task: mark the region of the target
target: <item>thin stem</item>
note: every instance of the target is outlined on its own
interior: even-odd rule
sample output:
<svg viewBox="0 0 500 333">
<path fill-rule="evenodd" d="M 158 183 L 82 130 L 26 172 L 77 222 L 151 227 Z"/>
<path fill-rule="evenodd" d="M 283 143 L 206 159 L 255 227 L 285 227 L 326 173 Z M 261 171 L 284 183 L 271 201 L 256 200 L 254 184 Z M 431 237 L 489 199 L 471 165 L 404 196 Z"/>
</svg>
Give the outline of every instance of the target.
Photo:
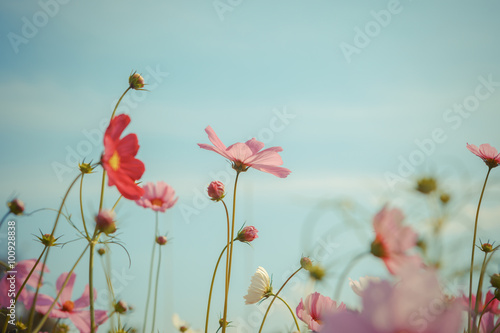
<svg viewBox="0 0 500 333">
<path fill-rule="evenodd" d="M 472 247 L 471 262 L 470 271 L 469 294 L 469 300 L 468 323 L 468 332 L 472 331 L 471 330 L 471 317 L 472 297 L 471 299 L 472 293 L 473 271 L 474 263 L 475 245 L 477 232 L 478 218 L 481 204 L 485 189 L 490 172 L 492 168 L 490 167 L 488 170 L 483 187 L 481 193 L 477 209 L 475 220 L 473 238 Z"/>
<path fill-rule="evenodd" d="M 91 332 L 92 333 L 94 333 L 96 325 L 95 324 L 95 319 L 94 298 L 93 277 L 93 268 L 94 256 L 96 241 L 98 241 L 93 239 L 96 237 L 92 237 L 94 238 L 89 242 L 90 248 L 89 269 L 89 292 L 90 310 Z"/>
<path fill-rule="evenodd" d="M 49 308 L 46 313 L 40 321 L 37 326 L 32 332 L 33 333 L 38 333 L 49 316 L 52 310 L 56 304 L 59 298 L 67 284 L 74 270 L 78 264 L 79 262 L 83 257 L 89 247 L 90 244 L 87 244 L 87 245 L 80 256 L 75 263 L 69 272 L 54 301 Z"/>
<path fill-rule="evenodd" d="M 161 252 L 162 252 L 160 243 L 159 245 L 158 243 L 159 251 L 158 264 L 157 271 L 155 287 L 154 300 L 153 316 L 151 333 L 154 333 L 155 326 L 156 320 L 157 299 L 158 293 L 158 287 L 160 275 L 161 261 Z"/>
<path fill-rule="evenodd" d="M 112 284 L 112 283 L 110 275 L 110 270 L 111 265 L 109 261 L 110 256 L 109 255 L 109 248 L 106 243 L 106 254 L 105 252 L 106 260 L 106 264 L 105 261 L 102 255 L 100 256 L 101 260 L 101 265 L 105 275 L 105 279 L 110 293 L 112 298 L 110 302 L 110 309 L 111 315 L 107 316 L 110 320 L 111 324 L 110 324 L 112 332 L 115 332 L 114 327 L 115 327 L 114 322 L 113 316 L 112 315 L 114 310 L 114 306 L 112 305 L 116 304 L 116 298 Z M 121 326 L 120 321 L 120 317 L 118 314 L 118 327 L 120 327 Z"/>
<path fill-rule="evenodd" d="M 485 253 L 482 266 L 478 284 L 478 288 L 476 294 L 476 301 L 474 311 L 474 323 L 477 316 L 477 315 L 482 296 L 481 290 L 482 290 L 483 281 L 484 275 L 486 269 L 487 257 L 488 253 L 486 251 Z"/>
<path fill-rule="evenodd" d="M 80 208 L 82 220 L 83 225 L 87 238 L 90 238 L 86 225 L 83 208 L 82 196 L 83 188 L 83 183 L 84 175 L 82 172 L 82 176 L 80 180 L 80 193 L 79 197 L 80 201 Z"/>
<path fill-rule="evenodd" d="M 275 300 L 278 296 L 281 291 L 284 287 L 291 279 L 294 276 L 303 268 L 301 267 L 295 271 L 283 284 L 278 291 L 274 296 L 269 305 L 264 315 L 259 331 L 259 333 L 262 331 L 266 318 L 271 307 Z M 300 333 L 300 328 L 299 331 Z"/>
<path fill-rule="evenodd" d="M 494 297 L 492 298 L 491 298 L 489 302 L 485 305 L 483 310 L 481 312 L 481 316 L 480 314 L 479 321 L 477 331 L 480 332 L 480 327 L 482 318 L 484 314 L 485 313 L 487 312 L 487 308 L 490 304 L 491 303 L 497 298 Z"/>
<path fill-rule="evenodd" d="M 16 304 L 19 296 L 27 283 L 31 276 L 34 271 L 34 269 L 32 269 L 24 280 L 16 295 L 14 300 L 14 304 Z M 45 246 L 40 255 L 35 263 L 33 267 L 35 268 L 39 263 L 41 259 L 47 248 L 47 246 Z M 8 320 L 5 320 L 4 323 L 2 330 L 2 333 L 5 333 L 7 329 L 8 325 Z"/>
<path fill-rule="evenodd" d="M 231 242 L 229 250 L 229 263 L 227 275 L 227 280 L 226 284 L 227 284 L 225 295 L 224 305 L 223 322 L 222 333 L 225 333 L 226 329 L 227 315 L 228 299 L 230 280 L 232 264 L 233 248 L 233 242 Z M 234 186 L 233 199 L 232 224 L 231 225 L 231 235 L 230 239 L 234 239 L 235 212 L 236 206 L 236 196 L 237 184 L 240 172 L 237 170 L 236 177 Z"/>
<path fill-rule="evenodd" d="M 117 205 L 121 199 L 122 198 L 124 197 L 121 195 L 120 196 L 115 203 L 112 208 L 112 211 L 114 211 Z"/>
<path fill-rule="evenodd" d="M 39 276 L 35 293 L 33 297 L 32 304 L 30 311 L 28 325 L 28 332 L 31 330 L 33 323 L 35 312 L 35 307 L 44 273 L 44 270 L 42 269 Z M 80 173 L 73 181 L 70 185 L 64 196 L 57 214 L 56 218 L 50 237 L 51 238 L 53 237 L 60 217 L 66 200 L 68 196 L 70 191 L 79 178 L 82 174 Z M 51 247 L 45 246 L 46 250 L 43 262 L 42 267 L 46 267 L 46 264 Z M 36 266 L 31 269 L 30 274 L 32 273 Z"/>
<path fill-rule="evenodd" d="M 55 333 L 57 326 L 59 323 L 61 319 L 62 318 L 58 318 L 54 325 L 53 326 L 51 333 Z"/>
<path fill-rule="evenodd" d="M 368 253 L 364 252 L 357 255 L 350 261 L 341 274 L 337 283 L 334 299 L 337 300 L 340 298 L 342 289 L 342 284 L 351 270 L 357 262 L 358 261 L 364 257 L 364 256 Z"/>
<path fill-rule="evenodd" d="M 116 105 L 115 106 L 115 107 L 111 116 L 111 119 L 113 119 L 115 115 L 116 110 L 122 99 L 125 95 L 131 88 L 132 87 L 128 87 L 121 96 L 118 101 Z"/>
<path fill-rule="evenodd" d="M 279 299 L 286 305 L 290 312 L 294 320 L 295 324 L 297 328 L 297 331 L 300 333 L 300 328 L 298 324 L 297 320 L 293 311 L 287 303 L 287 302 L 282 299 L 281 297 L 277 296 L 275 296 Z"/>
<path fill-rule="evenodd" d="M 228 247 L 227 245 L 226 245 L 221 252 L 219 256 L 216 264 L 214 269 L 213 276 L 211 282 L 210 288 L 208 301 L 206 318 L 205 329 L 205 333 L 209 332 L 208 331 L 208 327 L 210 308 L 211 300 L 213 287 L 218 267 L 221 259 L 225 251 Z"/>
<path fill-rule="evenodd" d="M 155 233 L 151 258 L 150 269 L 148 287 L 145 311 L 143 323 L 143 327 L 142 332 L 145 333 L 146 331 L 147 321 L 147 317 L 150 300 L 151 289 L 153 273 L 154 265 L 154 261 L 156 246 L 156 236 L 158 232 L 158 213 L 156 212 Z"/>
<path fill-rule="evenodd" d="M 2 219 L 0 221 L 0 227 L 1 227 L 3 223 L 10 213 L 11 213 L 10 210 L 2 217 Z"/>
</svg>

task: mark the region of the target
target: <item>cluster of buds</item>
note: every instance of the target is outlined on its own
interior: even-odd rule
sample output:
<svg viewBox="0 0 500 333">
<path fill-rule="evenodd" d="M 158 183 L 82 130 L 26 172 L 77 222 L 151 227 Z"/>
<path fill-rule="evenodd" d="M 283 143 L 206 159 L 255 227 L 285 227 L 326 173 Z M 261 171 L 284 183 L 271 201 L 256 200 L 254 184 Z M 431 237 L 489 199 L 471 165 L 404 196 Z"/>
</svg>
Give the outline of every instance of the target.
<svg viewBox="0 0 500 333">
<path fill-rule="evenodd" d="M 116 214 L 113 210 L 101 210 L 95 218 L 97 229 L 101 232 L 105 233 L 107 235 L 114 233 L 117 230 L 115 222 L 115 218 Z"/>
</svg>

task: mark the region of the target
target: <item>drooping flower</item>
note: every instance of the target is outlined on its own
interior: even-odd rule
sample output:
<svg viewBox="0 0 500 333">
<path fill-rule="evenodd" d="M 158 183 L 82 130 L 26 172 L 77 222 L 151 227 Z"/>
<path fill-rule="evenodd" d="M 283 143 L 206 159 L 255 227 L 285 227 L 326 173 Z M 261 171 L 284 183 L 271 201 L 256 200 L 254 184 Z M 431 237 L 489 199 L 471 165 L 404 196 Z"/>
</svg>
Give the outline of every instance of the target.
<svg viewBox="0 0 500 333">
<path fill-rule="evenodd" d="M 101 210 L 95 218 L 96 224 L 98 230 L 105 233 L 107 235 L 113 233 L 117 230 L 116 228 L 115 219 L 116 215 L 114 211 L 112 210 Z"/>
<path fill-rule="evenodd" d="M 132 200 L 137 200 L 144 194 L 144 190 L 136 184 L 136 180 L 141 178 L 145 170 L 144 163 L 135 158 L 139 148 L 138 140 L 136 134 L 131 133 L 120 139 L 121 134 L 130 122 L 130 117 L 124 114 L 120 114 L 112 119 L 104 135 L 104 153 L 101 159 L 102 164 L 108 175 L 108 185 L 111 186 L 115 185 L 120 193 L 126 198 Z"/>
<path fill-rule="evenodd" d="M 345 303 L 341 303 L 337 307 L 337 303 L 328 297 L 315 292 L 306 297 L 305 301 L 301 300 L 296 309 L 296 313 L 298 318 L 308 325 L 308 328 L 315 332 L 320 332 L 325 317 L 346 309 Z"/>
<path fill-rule="evenodd" d="M 467 144 L 467 148 L 474 154 L 482 159 L 488 167 L 492 168 L 497 167 L 500 163 L 500 155 L 495 148 L 488 144 L 481 144 L 478 149 L 478 147 L 472 144 Z"/>
<path fill-rule="evenodd" d="M 55 306 L 50 313 L 48 317 L 55 318 L 68 318 L 81 333 L 87 333 L 91 331 L 90 318 L 90 312 L 88 308 L 90 304 L 89 291 L 89 287 L 87 284 L 81 297 L 74 301 L 71 300 L 74 283 L 76 278 L 76 274 L 72 273 L 65 288 L 62 292 Z M 37 300 L 36 309 L 37 311 L 43 314 L 47 313 L 55 298 L 40 293 Z M 99 326 L 107 320 L 107 313 L 103 310 L 95 310 L 95 317 L 96 325 Z M 63 273 L 58 277 L 56 284 L 56 289 L 60 291 L 69 273 Z M 94 289 L 94 299 L 97 299 L 97 293 Z"/>
<path fill-rule="evenodd" d="M 209 185 L 207 189 L 208 196 L 214 201 L 219 201 L 223 199 L 225 195 L 225 187 L 223 183 L 219 181 L 212 181 Z"/>
<path fill-rule="evenodd" d="M 243 242 L 251 242 L 257 238 L 258 238 L 258 231 L 255 227 L 251 226 L 247 226 L 243 228 L 239 232 L 236 238 L 240 241 Z"/>
<path fill-rule="evenodd" d="M 360 312 L 349 310 L 338 312 L 325 318 L 322 332 L 349 333 L 357 332 L 368 333 L 395 333 L 408 332 L 431 333 L 461 333 L 462 317 L 462 307 L 458 301 L 451 299 L 442 293 L 436 273 L 432 270 L 426 271 L 422 270 L 410 263 L 402 272 L 401 281 L 394 284 L 387 281 L 371 282 L 363 293 L 362 300 L 363 307 Z"/>
<path fill-rule="evenodd" d="M 247 295 L 244 296 L 245 304 L 253 304 L 259 302 L 261 299 L 269 297 L 272 293 L 272 288 L 269 276 L 267 272 L 264 268 L 259 266 L 256 272 L 251 279 L 251 283 L 248 289 Z"/>
<path fill-rule="evenodd" d="M 10 288 L 10 284 L 14 282 L 16 292 L 18 292 L 22 284 L 23 284 L 37 260 L 35 259 L 29 259 L 27 260 L 19 261 L 11 271 L 15 271 L 15 274 L 5 274 L 0 281 L 0 290 L 5 291 L 0 294 L 0 308 L 9 306 L 11 298 L 7 292 Z M 42 263 L 38 263 L 35 269 L 26 284 L 18 298 L 18 301 L 24 304 L 26 308 L 31 308 L 33 294 L 28 287 L 36 288 L 39 280 L 41 271 L 49 272 L 48 268 L 44 267 Z"/>
<path fill-rule="evenodd" d="M 411 249 L 417 244 L 418 236 L 411 227 L 401 225 L 404 218 L 402 213 L 398 208 L 390 209 L 383 207 L 381 211 L 376 214 L 373 220 L 373 225 L 376 236 L 371 245 L 371 253 L 377 257 L 381 258 L 384 262 L 391 274 L 397 274 L 400 266 L 410 261 L 416 265 L 421 263 L 420 257 L 416 255 L 412 256 L 406 254 L 407 250 Z"/>
<path fill-rule="evenodd" d="M 212 128 L 209 125 L 205 130 L 209 138 L 213 145 L 203 144 L 198 144 L 200 148 L 213 151 L 223 156 L 232 162 L 233 169 L 239 172 L 243 172 L 248 170 L 251 167 L 258 170 L 269 173 L 281 178 L 287 177 L 292 172 L 289 170 L 279 166 L 283 164 L 283 161 L 278 153 L 284 150 L 280 147 L 273 147 L 263 150 L 264 144 L 254 138 L 243 143 L 238 142 L 228 147 L 225 146 L 217 136 Z"/>
<path fill-rule="evenodd" d="M 350 281 L 349 284 L 351 288 L 358 296 L 362 296 L 364 291 L 368 287 L 371 282 L 379 282 L 381 279 L 379 277 L 365 276 L 366 277 L 361 277 L 360 276 L 359 281 L 355 281 L 349 278 Z"/>
<path fill-rule="evenodd" d="M 175 198 L 175 191 L 171 186 L 166 183 L 162 181 L 159 181 L 155 184 L 151 182 L 146 183 L 142 188 L 144 189 L 144 195 L 140 199 L 136 200 L 137 204 L 145 208 L 150 208 L 154 211 L 164 212 L 168 209 L 174 206 L 178 199 L 179 198 Z"/>
</svg>

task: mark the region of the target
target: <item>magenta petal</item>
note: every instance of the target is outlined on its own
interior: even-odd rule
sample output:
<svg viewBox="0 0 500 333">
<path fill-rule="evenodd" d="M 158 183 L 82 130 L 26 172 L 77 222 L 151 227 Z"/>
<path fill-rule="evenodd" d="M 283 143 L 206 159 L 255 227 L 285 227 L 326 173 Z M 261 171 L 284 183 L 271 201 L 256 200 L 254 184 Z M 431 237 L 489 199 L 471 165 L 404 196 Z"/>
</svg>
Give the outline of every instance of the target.
<svg viewBox="0 0 500 333">
<path fill-rule="evenodd" d="M 76 312 L 71 314 L 69 318 L 75 326 L 79 331 L 81 333 L 87 333 L 91 332 L 90 317 L 90 311 L 79 311 L 81 312 Z"/>
<path fill-rule="evenodd" d="M 67 284 L 61 294 L 59 298 L 60 303 L 62 304 L 66 301 L 71 300 L 72 292 L 76 277 L 76 274 L 72 273 Z M 62 287 L 64 282 L 68 275 L 67 271 L 66 273 L 62 273 L 57 280 L 56 285 L 57 291 L 59 292 L 60 291 Z"/>
<path fill-rule="evenodd" d="M 80 298 L 79 298 L 75 301 L 74 302 L 74 309 L 82 309 L 88 307 L 90 304 L 89 290 L 89 286 L 88 283 L 85 287 L 84 291 Z M 97 297 L 97 292 L 94 287 L 94 301 Z"/>
</svg>

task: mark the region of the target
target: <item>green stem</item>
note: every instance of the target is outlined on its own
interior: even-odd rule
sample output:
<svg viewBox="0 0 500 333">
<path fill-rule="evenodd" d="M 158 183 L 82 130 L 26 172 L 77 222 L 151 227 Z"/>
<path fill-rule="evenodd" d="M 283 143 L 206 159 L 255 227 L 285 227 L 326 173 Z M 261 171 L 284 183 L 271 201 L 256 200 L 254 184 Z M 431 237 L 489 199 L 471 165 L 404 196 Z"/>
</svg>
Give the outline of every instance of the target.
<svg viewBox="0 0 500 333">
<path fill-rule="evenodd" d="M 293 318 L 298 331 L 300 333 L 300 330 L 297 320 L 293 311 L 287 303 L 286 301 L 285 301 L 280 297 L 276 295 L 277 298 L 279 299 L 286 305 L 290 312 Z"/>
<path fill-rule="evenodd" d="M 225 296 L 224 305 L 223 322 L 222 333 L 225 333 L 226 329 L 227 315 L 228 299 L 230 280 L 232 264 L 233 248 L 233 243 L 231 241 L 229 251 L 229 263 L 227 275 L 226 289 Z M 234 239 L 235 212 L 236 206 L 236 196 L 237 184 L 240 172 L 241 171 L 237 171 L 234 187 L 233 198 L 232 224 L 231 225 L 231 235 L 230 239 Z"/>
<path fill-rule="evenodd" d="M 0 221 L 0 227 L 1 227 L 3 223 L 8 216 L 11 212 L 9 210 L 2 218 Z"/>
<path fill-rule="evenodd" d="M 478 311 L 482 296 L 482 291 L 481 293 L 482 288 L 484 275 L 486 268 L 487 257 L 488 253 L 485 252 L 485 253 L 479 279 L 477 292 L 476 293 L 476 301 L 474 311 L 474 317 L 473 319 L 475 323 L 475 319 L 476 321 Z M 473 330 L 474 332 L 474 327 Z"/>
<path fill-rule="evenodd" d="M 68 273 L 66 278 L 56 297 L 50 307 L 45 314 L 36 327 L 32 332 L 32 333 L 36 333 L 40 332 L 41 329 L 45 322 L 49 316 L 52 310 L 56 304 L 60 296 L 67 284 L 74 270 L 78 264 L 79 262 L 83 257 L 89 247 L 88 243 L 84 250 L 71 269 Z"/>
<path fill-rule="evenodd" d="M 475 220 L 473 238 L 472 247 L 471 262 L 470 271 L 469 294 L 469 300 L 468 323 L 468 332 L 471 332 L 471 321 L 472 293 L 473 271 L 474 263 L 475 245 L 477 232 L 478 218 L 481 204 L 485 189 L 490 172 L 492 168 L 489 167 L 485 180 L 481 193 L 477 209 Z"/>
<path fill-rule="evenodd" d="M 82 198 L 84 174 L 82 172 L 82 176 L 80 180 L 80 197 L 79 195 L 80 203 L 80 208 L 82 220 L 83 226 L 88 240 L 90 238 L 90 236 L 87 229 L 84 215 Z"/>
<path fill-rule="evenodd" d="M 93 277 L 93 267 L 94 257 L 95 247 L 96 241 L 94 236 L 93 239 L 89 242 L 90 248 L 89 269 L 89 293 L 90 309 L 91 333 L 94 333 L 96 325 L 95 324 L 95 319 L 94 298 Z"/>
<path fill-rule="evenodd" d="M 21 286 L 17 292 L 16 296 L 14 300 L 14 304 L 16 304 L 19 296 L 27 283 L 31 276 L 34 271 L 34 269 L 32 269 L 24 280 Z M 47 248 L 47 246 L 45 246 L 40 255 L 35 263 L 33 267 L 36 267 L 39 263 L 41 259 Z M 2 329 L 2 333 L 5 333 L 7 329 L 8 325 L 8 320 L 4 320 L 4 325 Z"/>
<path fill-rule="evenodd" d="M 158 287 L 160 275 L 161 261 L 161 252 L 162 252 L 160 243 L 159 245 L 158 243 L 159 251 L 158 263 L 157 272 L 155 285 L 154 300 L 153 316 L 152 325 L 152 329 L 151 333 L 154 333 L 155 326 L 156 320 L 157 299 L 158 293 Z"/>
<path fill-rule="evenodd" d="M 477 327 L 477 332 L 480 332 L 480 327 L 482 318 L 484 314 L 485 313 L 487 312 L 487 308 L 490 304 L 490 303 L 496 299 L 494 296 L 484 307 L 484 308 L 481 312 L 481 314 L 479 318 L 478 329 Z"/>
<path fill-rule="evenodd" d="M 143 323 L 143 327 L 142 332 L 145 333 L 146 331 L 147 321 L 147 317 L 150 300 L 151 289 L 153 273 L 154 265 L 154 261 L 156 246 L 156 236 L 158 232 L 158 213 L 156 212 L 155 233 L 151 258 L 149 277 L 147 296 L 145 310 L 144 318 Z"/>
<path fill-rule="evenodd" d="M 111 121 L 114 118 L 116 110 L 122 99 L 125 95 L 131 88 L 132 87 L 128 87 L 121 96 L 118 101 L 116 105 L 115 106 L 115 107 L 111 116 Z"/>
<path fill-rule="evenodd" d="M 106 259 L 106 263 L 102 256 L 100 256 L 101 260 L 101 264 L 105 277 L 106 283 L 112 299 L 111 298 L 110 305 L 110 313 L 112 314 L 107 317 L 110 319 L 110 324 L 112 332 L 113 332 L 117 331 L 113 328 L 115 327 L 114 322 L 113 316 L 114 310 L 114 306 L 112 305 L 116 304 L 116 298 L 112 284 L 110 271 L 111 264 L 109 261 L 110 256 L 109 253 L 109 248 L 106 243 L 106 254 L 105 252 Z M 118 327 L 120 327 L 121 326 L 120 321 L 120 317 L 118 314 Z"/>
<path fill-rule="evenodd" d="M 298 269 L 285 281 L 276 294 L 274 294 L 274 298 L 271 301 L 264 315 L 259 331 L 259 333 L 262 331 L 266 318 L 271 307 L 275 300 L 278 296 L 281 291 L 284 287 L 291 279 L 294 276 L 303 268 L 301 267 Z M 299 330 L 298 324 L 297 326 L 299 333 L 300 333 L 300 328 Z"/>
<path fill-rule="evenodd" d="M 28 333 L 32 329 L 35 312 L 35 307 L 44 273 L 44 270 L 42 269 L 37 283 L 37 287 L 35 293 L 33 297 L 33 301 L 32 306 L 30 310 L 28 325 Z M 82 174 L 80 173 L 73 181 L 70 185 L 64 196 L 57 214 L 56 218 L 50 237 L 53 238 L 60 217 L 62 213 L 62 209 L 68 196 L 71 189 L 77 181 Z M 46 246 L 46 250 L 43 262 L 42 267 L 46 267 L 46 264 L 51 247 Z M 31 269 L 30 274 L 34 270 L 36 266 Z"/>
<path fill-rule="evenodd" d="M 337 283 L 336 289 L 335 292 L 334 300 L 336 300 L 340 299 L 342 288 L 342 284 L 351 270 L 357 262 L 358 261 L 364 257 L 367 253 L 364 252 L 355 256 L 348 264 L 345 268 L 343 272 L 341 274 Z"/>
<path fill-rule="evenodd" d="M 117 205 L 123 196 L 121 194 L 120 196 L 115 203 L 112 208 L 112 211 L 114 211 Z"/>
<path fill-rule="evenodd" d="M 209 332 L 208 331 L 208 327 L 210 308 L 211 300 L 213 288 L 217 270 L 221 259 L 225 251 L 228 247 L 227 245 L 226 245 L 221 252 L 219 256 L 216 264 L 214 269 L 213 276 L 211 282 L 210 288 L 208 301 L 206 318 L 205 329 L 205 333 Z"/>
</svg>

